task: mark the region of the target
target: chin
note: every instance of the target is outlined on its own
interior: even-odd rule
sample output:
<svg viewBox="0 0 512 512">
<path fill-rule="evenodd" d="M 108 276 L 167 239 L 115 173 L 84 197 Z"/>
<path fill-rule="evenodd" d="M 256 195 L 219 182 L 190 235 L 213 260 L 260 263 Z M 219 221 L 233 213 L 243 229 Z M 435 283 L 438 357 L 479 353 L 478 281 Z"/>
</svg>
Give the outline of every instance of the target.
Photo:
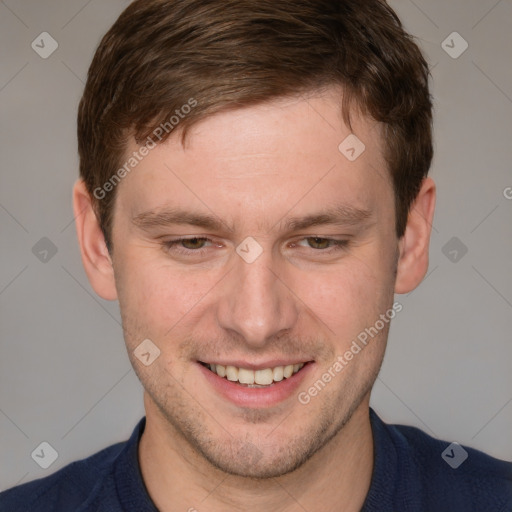
<svg viewBox="0 0 512 512">
<path fill-rule="evenodd" d="M 201 451 L 201 455 L 213 466 L 224 473 L 239 477 L 260 480 L 264 480 L 283 476 L 293 472 L 302 466 L 311 456 L 310 451 L 316 451 L 316 449 L 305 452 L 303 448 L 298 450 L 291 450 L 288 445 L 285 451 L 282 447 L 279 451 L 272 449 L 270 454 L 265 453 L 252 444 L 241 442 L 239 448 L 234 453 L 227 458 L 226 453 L 221 454 Z"/>
</svg>

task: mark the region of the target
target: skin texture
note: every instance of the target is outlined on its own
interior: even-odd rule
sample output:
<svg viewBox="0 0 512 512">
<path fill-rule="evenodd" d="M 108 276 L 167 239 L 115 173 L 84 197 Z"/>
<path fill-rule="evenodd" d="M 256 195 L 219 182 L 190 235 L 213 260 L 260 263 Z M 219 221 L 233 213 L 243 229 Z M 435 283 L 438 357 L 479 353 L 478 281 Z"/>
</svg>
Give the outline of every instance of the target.
<svg viewBox="0 0 512 512">
<path fill-rule="evenodd" d="M 299 391 L 308 390 L 350 346 L 354 339 L 393 306 L 394 293 L 407 293 L 416 287 L 427 272 L 429 239 L 435 200 L 435 186 L 430 178 L 425 180 L 411 211 L 404 237 L 396 238 L 393 188 L 382 154 L 380 125 L 353 112 L 352 131 L 343 123 L 340 111 L 340 89 L 334 88 L 305 97 L 290 98 L 215 115 L 193 126 L 184 148 L 175 135 L 154 150 L 118 185 L 113 226 L 113 255 L 109 255 L 83 183 L 78 180 L 74 190 L 74 204 L 83 263 L 93 289 L 104 299 L 119 300 L 126 344 L 131 361 L 144 387 L 147 424 L 139 449 L 140 467 L 150 496 L 161 511 L 198 509 L 213 512 L 224 510 L 359 510 L 368 491 L 373 467 L 373 444 L 368 413 L 370 392 L 382 363 L 390 324 L 384 327 L 313 400 L 303 406 L 294 394 L 274 406 L 238 407 L 216 392 L 198 368 L 197 361 L 213 362 L 228 359 L 257 363 L 277 359 L 313 361 Z M 141 227 L 132 220 L 144 212 L 159 211 L 167 207 L 181 208 L 215 216 L 223 225 L 215 230 L 187 225 Z M 337 225 L 319 225 L 291 232 L 285 225 L 287 219 L 316 213 L 340 204 L 369 212 L 366 219 Z M 352 132 L 367 146 L 353 163 L 340 153 L 337 146 Z M 144 366 L 133 354 L 134 349 L 148 337 L 162 352 L 150 366 Z M 250 235 L 262 248 L 261 256 L 247 264 L 234 249 Z M 196 236 L 211 239 L 168 248 L 163 244 L 175 238 Z M 343 249 L 329 252 L 329 244 L 314 237 L 349 241 Z M 138 148 L 131 140 L 127 155 Z"/>
</svg>

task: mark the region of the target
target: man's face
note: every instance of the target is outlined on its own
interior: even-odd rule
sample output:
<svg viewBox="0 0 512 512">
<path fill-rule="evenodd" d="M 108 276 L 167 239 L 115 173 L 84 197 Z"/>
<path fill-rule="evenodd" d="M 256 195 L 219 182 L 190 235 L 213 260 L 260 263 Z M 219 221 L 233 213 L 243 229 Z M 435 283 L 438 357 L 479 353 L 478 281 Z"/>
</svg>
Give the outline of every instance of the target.
<svg viewBox="0 0 512 512">
<path fill-rule="evenodd" d="M 337 147 L 351 133 L 341 120 L 339 101 L 333 89 L 326 95 L 280 101 L 215 115 L 192 127 L 184 150 L 176 136 L 152 150 L 118 187 L 113 227 L 113 263 L 128 353 L 145 390 L 148 420 L 157 421 L 199 455 L 228 473 L 258 477 L 280 476 L 298 467 L 339 431 L 359 406 L 366 405 L 383 357 L 388 329 L 387 323 L 340 371 L 332 370 L 338 356 L 345 354 L 361 332 L 371 327 L 392 307 L 397 256 L 393 189 L 383 158 L 379 125 L 354 116 L 352 130 L 367 148 L 352 162 Z M 254 388 L 215 374 L 205 364 L 227 366 L 242 367 L 239 379 L 272 379 L 273 385 Z M 178 210 L 217 219 L 218 226 L 168 223 Z M 160 349 L 160 356 L 147 367 L 132 352 L 146 338 Z M 324 214 L 338 215 L 338 223 L 302 225 L 299 220 Z M 304 364 L 291 378 L 280 366 Z M 312 394 L 307 392 L 319 379 L 323 381 Z M 179 237 L 191 240 L 169 245 Z M 236 378 L 236 371 L 230 368 L 227 377 Z M 330 370 L 331 382 L 321 376 Z M 138 149 L 134 142 L 128 152 Z"/>
</svg>

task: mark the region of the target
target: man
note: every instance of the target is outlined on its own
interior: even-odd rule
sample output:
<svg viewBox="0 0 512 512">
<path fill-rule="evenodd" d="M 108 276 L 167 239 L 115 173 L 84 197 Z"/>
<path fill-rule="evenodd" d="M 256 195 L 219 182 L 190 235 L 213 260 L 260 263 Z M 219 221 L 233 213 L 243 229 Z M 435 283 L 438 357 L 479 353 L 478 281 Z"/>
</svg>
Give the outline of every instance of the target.
<svg viewBox="0 0 512 512">
<path fill-rule="evenodd" d="M 104 299 L 119 301 L 128 353 L 144 388 L 145 415 L 128 442 L 117 444 L 42 479 L 14 488 L 0 496 L 1 511 L 268 511 L 512 511 L 512 465 L 471 449 L 434 439 L 414 427 L 385 425 L 369 407 L 370 393 L 382 363 L 391 319 L 402 309 L 393 295 L 411 292 L 427 271 L 430 230 L 434 212 L 435 186 L 428 173 L 432 157 L 431 112 L 427 63 L 390 8 L 381 0 L 135 0 L 102 40 L 91 66 L 77 118 L 81 176 L 72 193 L 83 263 L 93 289 Z M 449 465 L 441 456 L 446 449 L 460 463 Z"/>
</svg>

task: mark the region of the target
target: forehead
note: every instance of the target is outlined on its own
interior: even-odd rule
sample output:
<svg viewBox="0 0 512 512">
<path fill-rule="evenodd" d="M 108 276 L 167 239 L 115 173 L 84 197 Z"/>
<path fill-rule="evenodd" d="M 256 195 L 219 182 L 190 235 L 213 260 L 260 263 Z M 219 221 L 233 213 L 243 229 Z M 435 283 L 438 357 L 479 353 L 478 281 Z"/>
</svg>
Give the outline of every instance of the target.
<svg viewBox="0 0 512 512">
<path fill-rule="evenodd" d="M 230 226 L 252 219 L 270 228 L 277 218 L 283 218 L 286 214 L 315 213 L 311 208 L 328 205 L 335 208 L 341 204 L 353 209 L 368 210 L 378 207 L 379 197 L 388 203 L 392 192 L 390 177 L 382 153 L 381 128 L 379 124 L 355 113 L 351 116 L 352 128 L 342 121 L 340 92 L 332 89 L 321 94 L 282 99 L 267 103 L 223 112 L 206 118 L 191 126 L 184 146 L 177 130 L 165 143 L 157 145 L 120 184 L 118 202 L 133 218 L 150 211 L 189 207 L 194 211 L 224 218 Z M 130 141 L 127 156 L 139 148 L 134 141 Z"/>
</svg>

